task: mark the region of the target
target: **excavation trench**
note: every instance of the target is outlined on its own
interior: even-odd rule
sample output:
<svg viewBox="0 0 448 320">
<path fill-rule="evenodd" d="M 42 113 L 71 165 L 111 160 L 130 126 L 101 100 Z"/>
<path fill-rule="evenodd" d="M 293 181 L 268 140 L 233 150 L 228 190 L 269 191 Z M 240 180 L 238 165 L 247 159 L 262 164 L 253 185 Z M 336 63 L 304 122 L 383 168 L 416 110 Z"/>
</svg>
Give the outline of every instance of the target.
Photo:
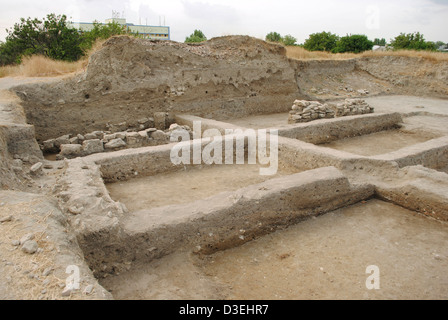
<svg viewBox="0 0 448 320">
<path fill-rule="evenodd" d="M 123 202 L 130 211 L 135 211 L 147 208 L 152 208 L 175 204 L 181 204 L 207 198 L 220 193 L 228 191 L 234 191 L 247 186 L 261 183 L 267 180 L 294 173 L 293 170 L 280 169 L 274 176 L 264 176 L 260 175 L 260 165 L 222 165 L 187 167 L 172 172 L 159 174 L 154 176 L 149 176 L 134 178 L 130 180 L 105 184 L 113 200 Z"/>
<path fill-rule="evenodd" d="M 189 164 L 175 164 L 172 160 L 172 150 L 177 143 L 165 141 L 159 145 L 146 145 L 140 138 L 150 139 L 154 128 L 149 128 L 148 135 L 126 131 L 127 144 L 136 137 L 138 143 L 118 151 L 109 150 L 58 162 L 62 173 L 52 190 L 68 217 L 88 265 L 101 284 L 117 298 L 165 299 L 170 298 L 222 298 L 226 299 L 258 297 L 285 299 L 306 297 L 325 298 L 374 298 L 407 297 L 395 289 L 413 278 L 417 286 L 407 289 L 409 296 L 418 296 L 418 290 L 425 288 L 424 276 L 413 276 L 410 271 L 401 279 L 386 277 L 385 293 L 375 294 L 365 289 L 365 270 L 370 265 L 376 265 L 387 275 L 397 271 L 394 257 L 400 256 L 401 267 L 416 260 L 421 262 L 414 267 L 422 274 L 446 268 L 446 224 L 431 219 L 448 221 L 446 170 L 448 166 L 448 142 L 445 127 L 437 116 L 381 113 L 321 120 L 299 124 L 287 124 L 287 113 L 279 113 L 271 115 L 259 115 L 222 122 L 184 114 L 171 115 L 168 124 L 173 123 L 193 129 L 198 121 L 201 125 L 200 134 L 215 128 L 214 133 L 223 135 L 228 130 L 240 130 L 248 134 L 266 128 L 269 139 L 278 132 L 278 156 L 276 173 L 268 176 L 260 175 L 261 164 L 248 164 L 249 136 L 244 138 L 245 163 L 191 165 L 196 145 L 203 154 L 212 139 L 188 141 Z M 437 298 L 447 294 L 441 281 L 431 282 L 433 296 Z M 226 160 L 225 145 L 222 145 L 222 163 Z M 412 255 L 399 256 L 401 252 L 411 249 Z M 399 240 L 395 233 L 397 228 L 403 230 Z M 420 231 L 417 239 L 408 234 Z M 232 159 L 237 157 L 234 145 Z M 56 159 L 47 156 L 48 163 Z"/>
<path fill-rule="evenodd" d="M 8 179 L 4 186 L 24 180 L 34 162 L 43 161 L 43 171 L 30 178 L 57 200 L 92 273 L 116 298 L 183 299 L 250 299 L 345 298 L 349 299 L 442 298 L 447 295 L 448 228 L 448 138 L 446 100 L 396 96 L 372 97 L 384 93 L 430 93 L 445 97 L 444 65 L 422 63 L 418 70 L 429 76 L 407 77 L 409 66 L 418 67 L 417 60 L 397 57 L 369 58 L 344 61 L 297 61 L 286 58 L 284 48 L 247 37 L 223 37 L 195 46 L 167 42 L 159 43 L 118 36 L 109 40 L 91 59 L 86 72 L 56 83 L 17 86 L 12 90 L 23 100 L 19 120 L 11 120 L 10 107 L 6 105 L 0 110 L 5 122 L 0 133 L 2 171 Z M 173 124 L 193 128 L 199 120 L 201 134 L 210 129 L 223 135 L 226 131 L 269 128 L 278 130 L 278 159 L 275 175 L 260 176 L 261 163 L 197 165 L 172 162 L 173 142 L 166 139 Z M 376 113 L 313 121 L 308 123 L 288 124 L 288 113 L 295 99 L 326 100 L 358 97 L 359 88 L 373 96 L 366 99 Z M 371 291 L 366 286 L 366 267 L 376 265 L 381 273 L 381 291 Z M 40 150 L 46 143 L 50 150 L 65 151 L 66 160 L 59 161 L 47 151 L 44 159 Z M 203 153 L 210 140 L 187 142 L 192 157 L 196 146 Z M 248 137 L 243 145 L 245 154 L 250 150 Z M 14 172 L 23 174 L 13 181 Z M 267 130 L 272 138 L 277 131 Z"/>
<path fill-rule="evenodd" d="M 125 296 L 146 298 L 185 297 L 199 274 L 204 284 L 199 292 L 188 296 L 207 298 L 226 297 L 240 297 L 247 293 L 245 285 L 235 290 L 236 273 L 216 267 L 213 261 L 223 261 L 234 252 L 249 259 L 240 263 L 242 277 L 255 272 L 271 273 L 269 259 L 282 273 L 283 267 L 293 272 L 289 257 L 313 255 L 315 244 L 303 245 L 291 245 L 291 251 L 273 247 L 269 253 L 260 247 L 250 247 L 273 237 L 293 239 L 289 229 L 299 228 L 297 224 L 306 226 L 311 221 L 325 221 L 327 213 L 332 217 L 342 212 L 342 221 L 346 212 L 358 212 L 353 222 L 340 223 L 338 253 L 346 258 L 353 249 L 366 259 L 369 246 L 343 247 L 355 240 L 349 230 L 370 228 L 369 224 L 386 218 L 379 213 L 385 210 L 391 215 L 415 215 L 419 212 L 434 212 L 428 216 L 447 221 L 446 196 L 434 201 L 434 194 L 441 195 L 447 187 L 442 178 L 413 165 L 419 164 L 431 168 L 446 166 L 447 140 L 440 132 L 416 131 L 416 139 L 406 140 L 407 148 L 402 141 L 385 152 L 381 151 L 376 156 L 361 155 L 360 149 L 368 142 L 355 143 L 352 152 L 323 147 L 321 143 L 335 143 L 346 140 L 348 145 L 355 139 L 371 139 L 378 142 L 374 135 L 383 134 L 387 136 L 384 144 L 403 136 L 403 118 L 398 114 L 379 114 L 318 121 L 310 124 L 289 125 L 279 129 L 278 146 L 278 170 L 274 176 L 260 176 L 260 165 L 248 165 L 246 156 L 244 165 L 230 164 L 197 165 L 173 164 L 171 152 L 176 143 L 96 154 L 68 161 L 64 179 L 59 180 L 64 208 L 83 208 L 83 214 L 73 218 L 78 240 L 93 273 L 118 298 Z M 244 128 L 237 125 L 185 115 L 179 115 L 174 118 L 178 124 L 192 126 L 194 121 L 202 120 L 202 131 L 213 128 L 222 133 L 225 128 Z M 381 171 L 384 176 L 396 177 L 399 183 L 385 184 L 361 178 Z M 191 161 L 196 145 L 204 152 L 212 138 L 187 142 Z M 138 283 L 144 283 L 149 279 L 155 280 L 155 287 L 142 293 Z M 248 255 L 252 252 L 272 257 L 261 264 Z M 275 297 L 300 297 L 299 293 L 280 290 Z M 316 229 L 323 238 L 330 237 L 331 231 L 323 225 Z M 358 288 L 347 287 L 347 295 L 357 297 L 361 290 L 357 281 Z M 409 185 L 411 176 L 425 181 L 414 188 Z M 384 248 L 388 253 L 391 239 L 377 246 L 379 252 Z M 426 217 L 420 216 L 415 222 L 415 228 L 426 224 Z M 387 256 L 378 254 L 373 264 L 382 262 Z M 250 138 L 245 137 L 244 154 L 248 152 Z M 441 243 L 434 251 L 439 256 L 444 255 Z M 169 283 L 166 291 L 158 291 L 160 283 Z M 367 260 L 361 259 L 355 263 L 358 270 Z M 257 290 L 261 296 L 269 294 L 269 289 Z M 399 205 L 389 205 L 374 198 L 391 201 Z M 363 242 L 374 241 L 373 231 Z M 324 263 L 325 254 L 312 263 Z M 338 275 L 348 277 L 341 268 L 336 270 Z M 311 270 L 312 264 L 303 264 L 300 268 Z M 179 264 L 188 265 L 184 271 L 179 271 Z M 421 268 L 433 268 L 430 261 Z M 273 284 L 261 279 L 266 288 Z M 358 167 L 362 167 L 358 177 L 354 173 Z M 393 231 L 389 231 L 385 238 L 393 237 Z M 77 175 L 77 184 L 73 183 L 73 175 Z M 168 268 L 158 271 L 166 262 Z M 439 185 L 437 189 L 431 189 L 435 182 Z M 406 190 L 407 197 L 402 197 L 402 190 Z M 445 235 L 444 224 L 439 231 Z M 224 164 L 225 152 L 223 148 L 222 159 Z M 429 237 L 421 242 L 433 241 Z M 173 292 L 171 287 L 181 286 Z"/>
<path fill-rule="evenodd" d="M 341 299 L 445 299 L 447 292 L 447 282 L 443 275 L 448 266 L 446 260 L 448 240 L 447 225 L 389 203 L 374 199 L 327 213 L 327 214 L 275 232 L 235 248 L 204 256 L 195 255 L 184 249 L 146 264 L 138 264 L 129 271 L 99 281 L 118 299 L 252 299 L 256 300 Z M 370 290 L 366 288 L 367 266 L 376 265 L 380 272 L 380 290 Z"/>
</svg>

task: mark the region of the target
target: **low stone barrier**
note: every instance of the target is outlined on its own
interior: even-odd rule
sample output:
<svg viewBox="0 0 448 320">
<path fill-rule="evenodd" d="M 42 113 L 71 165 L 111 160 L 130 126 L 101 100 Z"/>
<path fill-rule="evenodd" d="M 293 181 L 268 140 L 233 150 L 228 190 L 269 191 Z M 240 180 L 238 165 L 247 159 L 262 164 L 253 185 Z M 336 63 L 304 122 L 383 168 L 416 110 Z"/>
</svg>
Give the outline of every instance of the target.
<svg viewBox="0 0 448 320">
<path fill-rule="evenodd" d="M 364 99 L 346 99 L 343 103 L 333 104 L 329 103 L 323 104 L 317 101 L 296 100 L 293 105 L 288 118 L 288 123 L 292 124 L 309 122 L 314 120 L 323 119 L 329 119 L 337 117 L 374 113 L 374 108 L 370 106 Z"/>
</svg>

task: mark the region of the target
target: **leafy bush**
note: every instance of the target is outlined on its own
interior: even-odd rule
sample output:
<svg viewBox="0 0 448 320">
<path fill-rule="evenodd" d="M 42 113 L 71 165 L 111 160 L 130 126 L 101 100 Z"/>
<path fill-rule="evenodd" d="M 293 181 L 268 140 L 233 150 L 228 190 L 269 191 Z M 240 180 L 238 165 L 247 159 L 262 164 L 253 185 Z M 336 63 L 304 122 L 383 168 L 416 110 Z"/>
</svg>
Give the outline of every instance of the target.
<svg viewBox="0 0 448 320">
<path fill-rule="evenodd" d="M 290 35 L 287 35 L 283 37 L 281 41 L 285 46 L 292 46 L 296 45 L 297 39 L 294 37 Z"/>
<path fill-rule="evenodd" d="M 56 60 L 71 61 L 75 61 L 79 60 L 97 39 L 106 39 L 114 35 L 118 35 L 127 33 L 126 27 L 114 22 L 105 25 L 95 22 L 93 30 L 86 32 L 79 31 L 69 26 L 66 15 L 48 14 L 46 18 L 42 19 L 21 18 L 20 23 L 16 23 L 8 32 L 5 43 L 0 43 L 0 65 L 20 64 L 24 56 L 41 55 Z"/>
<path fill-rule="evenodd" d="M 282 42 L 282 37 L 279 33 L 275 32 L 270 32 L 270 33 L 266 35 L 265 40 L 271 42 Z"/>
<path fill-rule="evenodd" d="M 83 40 L 81 46 L 81 48 L 85 51 L 91 48 L 93 44 L 97 39 L 101 39 L 105 40 L 115 35 L 129 34 L 125 25 L 122 25 L 117 22 L 110 22 L 104 25 L 98 22 L 99 21 L 94 21 L 93 24 L 94 25 L 93 29 L 87 32 L 83 32 L 82 35 Z"/>
<path fill-rule="evenodd" d="M 0 65 L 16 63 L 20 63 L 22 56 L 27 55 L 39 54 L 47 56 L 53 59 L 69 61 L 73 61 L 77 60 L 84 54 L 80 46 L 82 40 L 81 36 L 76 29 L 67 27 L 67 19 L 65 15 L 60 15 L 50 14 L 42 20 L 29 18 L 27 19 L 22 18 L 20 23 L 16 23 L 8 32 L 5 43 L 0 46 Z"/>
<path fill-rule="evenodd" d="M 200 30 L 194 30 L 194 31 L 188 38 L 187 36 L 185 42 L 188 43 L 193 43 L 206 41 L 207 39 L 203 32 Z"/>
<path fill-rule="evenodd" d="M 374 45 L 382 46 L 386 46 L 387 42 L 386 44 L 386 40 L 385 38 L 379 39 L 380 38 L 375 38 L 373 42 Z"/>
<path fill-rule="evenodd" d="M 373 42 L 368 39 L 366 35 L 347 35 L 347 36 L 340 38 L 336 46 L 332 51 L 334 53 L 343 53 L 347 52 L 354 53 L 360 53 L 368 50 L 372 50 L 373 46 Z"/>
<path fill-rule="evenodd" d="M 324 51 L 329 52 L 333 50 L 335 48 L 339 38 L 338 36 L 329 32 L 320 32 L 322 33 L 317 33 L 311 34 L 304 44 L 304 48 L 309 51 Z"/>
<path fill-rule="evenodd" d="M 424 38 L 423 34 L 417 33 L 412 33 L 406 34 L 402 33 L 391 41 L 391 46 L 396 50 L 404 49 L 415 50 L 424 50 L 433 51 L 437 50 L 437 45 L 432 42 L 427 42 Z"/>
</svg>

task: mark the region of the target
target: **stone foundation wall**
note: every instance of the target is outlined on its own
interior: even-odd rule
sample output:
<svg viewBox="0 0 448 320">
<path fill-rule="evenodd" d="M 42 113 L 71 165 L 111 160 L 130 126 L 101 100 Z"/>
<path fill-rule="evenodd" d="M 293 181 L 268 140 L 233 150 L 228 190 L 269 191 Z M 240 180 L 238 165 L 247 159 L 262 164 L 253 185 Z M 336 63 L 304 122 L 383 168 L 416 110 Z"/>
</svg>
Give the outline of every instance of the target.
<svg viewBox="0 0 448 320">
<path fill-rule="evenodd" d="M 289 115 L 288 122 L 289 124 L 298 123 L 304 123 L 320 119 L 330 119 L 336 117 L 367 114 L 374 112 L 374 108 L 369 106 L 365 100 L 361 99 L 346 99 L 343 103 L 333 104 L 327 103 L 322 105 L 320 102 L 316 101 L 296 100 Z"/>
</svg>

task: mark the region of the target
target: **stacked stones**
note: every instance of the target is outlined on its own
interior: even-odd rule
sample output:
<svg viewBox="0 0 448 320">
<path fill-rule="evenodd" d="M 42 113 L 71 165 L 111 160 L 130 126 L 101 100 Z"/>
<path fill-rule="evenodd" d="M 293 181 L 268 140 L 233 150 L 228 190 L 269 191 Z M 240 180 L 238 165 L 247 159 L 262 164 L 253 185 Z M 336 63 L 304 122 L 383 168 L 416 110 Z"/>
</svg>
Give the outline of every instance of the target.
<svg viewBox="0 0 448 320">
<path fill-rule="evenodd" d="M 301 123 L 308 122 L 319 119 L 339 117 L 355 115 L 369 114 L 374 112 L 374 108 L 369 105 L 364 99 L 346 99 L 343 103 L 333 104 L 328 103 L 326 104 L 322 104 L 317 101 L 296 100 L 289 115 L 288 123 L 292 124 L 295 123 Z"/>
<path fill-rule="evenodd" d="M 340 103 L 335 106 L 336 116 L 337 117 L 366 114 L 372 113 L 374 112 L 374 108 L 369 105 L 365 100 L 361 99 L 346 99 L 344 103 Z"/>
<path fill-rule="evenodd" d="M 169 130 L 163 131 L 156 128 L 149 128 L 139 131 L 127 131 L 112 133 L 109 131 L 96 131 L 83 135 L 79 134 L 75 136 L 65 135 L 55 139 L 51 139 L 43 142 L 41 148 L 44 153 L 55 153 L 60 152 L 56 157 L 57 160 L 67 159 L 98 153 L 109 151 L 115 151 L 128 148 L 136 148 L 148 146 L 155 146 L 169 143 L 172 130 L 184 129 L 191 133 L 191 129 L 187 126 L 180 126 L 174 123 Z"/>
<path fill-rule="evenodd" d="M 327 105 L 323 105 L 317 101 L 296 100 L 292 108 L 292 111 L 290 111 L 288 123 L 301 123 L 308 122 L 319 119 L 330 118 L 334 118 L 335 114 L 334 110 Z"/>
</svg>

